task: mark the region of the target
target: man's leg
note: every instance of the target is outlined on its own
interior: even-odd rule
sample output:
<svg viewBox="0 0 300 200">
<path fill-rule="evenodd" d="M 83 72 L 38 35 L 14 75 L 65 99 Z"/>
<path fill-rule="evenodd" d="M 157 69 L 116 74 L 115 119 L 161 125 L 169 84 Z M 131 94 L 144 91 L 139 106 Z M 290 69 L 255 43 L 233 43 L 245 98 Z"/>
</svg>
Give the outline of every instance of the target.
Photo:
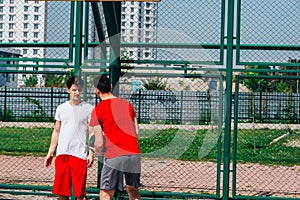
<svg viewBox="0 0 300 200">
<path fill-rule="evenodd" d="M 116 190 L 105 190 L 101 189 L 100 192 L 100 199 L 103 200 L 111 200 L 113 198 L 115 191 Z"/>
<path fill-rule="evenodd" d="M 129 199 L 130 200 L 140 200 L 141 198 L 141 196 L 140 196 L 138 188 L 132 187 L 134 186 L 127 185 L 126 188 L 128 193 Z"/>
</svg>

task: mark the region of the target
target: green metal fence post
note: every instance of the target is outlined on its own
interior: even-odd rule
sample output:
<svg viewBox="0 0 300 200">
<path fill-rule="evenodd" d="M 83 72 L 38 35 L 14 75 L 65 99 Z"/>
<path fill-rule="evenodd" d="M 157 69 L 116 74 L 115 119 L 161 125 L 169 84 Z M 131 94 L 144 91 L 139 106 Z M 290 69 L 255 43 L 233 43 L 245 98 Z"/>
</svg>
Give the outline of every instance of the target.
<svg viewBox="0 0 300 200">
<path fill-rule="evenodd" d="M 230 164 L 230 150 L 231 128 L 231 116 L 232 98 L 231 93 L 232 95 L 232 78 L 233 56 L 233 33 L 234 11 L 234 0 L 228 0 L 228 7 L 227 30 L 227 41 L 226 64 L 226 98 L 225 96 L 226 101 L 225 114 L 225 122 L 224 145 L 224 156 L 223 179 L 223 199 L 225 200 L 229 199 L 229 186 Z"/>
<path fill-rule="evenodd" d="M 76 18 L 76 22 L 75 37 L 75 57 L 74 62 L 75 60 L 74 67 L 74 75 L 76 76 L 80 75 L 80 67 L 82 63 L 82 38 L 83 14 L 83 2 L 78 1 L 77 3 L 76 1 L 76 15 L 75 13 Z"/>
<path fill-rule="evenodd" d="M 118 95 L 119 91 L 119 84 L 118 84 L 121 73 L 120 52 L 120 41 L 121 19 L 121 2 L 102 2 L 105 17 L 110 44 L 111 49 L 110 58 L 110 79 L 113 86 L 113 91 L 114 95 Z"/>
</svg>

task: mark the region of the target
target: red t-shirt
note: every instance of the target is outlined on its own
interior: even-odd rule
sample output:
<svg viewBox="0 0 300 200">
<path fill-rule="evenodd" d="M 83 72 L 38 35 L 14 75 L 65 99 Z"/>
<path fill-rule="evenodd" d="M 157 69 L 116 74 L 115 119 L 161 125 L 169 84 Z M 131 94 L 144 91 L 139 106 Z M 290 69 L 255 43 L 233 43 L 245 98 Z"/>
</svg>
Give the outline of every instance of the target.
<svg viewBox="0 0 300 200">
<path fill-rule="evenodd" d="M 112 98 L 110 99 L 102 100 L 94 109 L 91 117 L 90 126 L 94 126 L 101 125 L 103 131 L 106 139 L 105 145 L 106 149 L 106 158 L 112 158 L 121 156 L 126 155 L 140 154 L 140 150 L 138 146 L 138 142 L 134 126 L 134 119 L 136 116 L 134 109 L 131 104 L 127 101 L 123 99 L 119 98 Z"/>
</svg>

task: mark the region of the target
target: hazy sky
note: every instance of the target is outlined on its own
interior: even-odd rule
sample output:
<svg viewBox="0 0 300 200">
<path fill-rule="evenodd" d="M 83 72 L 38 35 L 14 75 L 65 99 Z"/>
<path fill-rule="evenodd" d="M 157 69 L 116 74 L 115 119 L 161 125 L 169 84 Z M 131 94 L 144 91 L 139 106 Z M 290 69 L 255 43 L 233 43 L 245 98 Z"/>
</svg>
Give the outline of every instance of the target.
<svg viewBox="0 0 300 200">
<path fill-rule="evenodd" d="M 157 41 L 165 43 L 169 42 L 174 43 L 187 43 L 191 44 L 208 43 L 216 44 L 220 43 L 221 33 L 221 0 L 195 0 L 191 1 L 181 0 L 162 0 L 158 4 L 158 28 Z M 241 44 L 277 44 L 300 45 L 300 5 L 299 0 L 241 0 Z M 70 6 L 70 2 L 65 2 L 53 3 L 49 2 L 48 5 L 47 41 L 68 41 L 69 36 Z M 241 61 L 251 61 L 286 62 L 289 57 L 300 59 L 300 51 L 255 51 L 241 51 Z M 216 50 L 206 51 L 208 50 L 166 49 L 160 49 L 159 52 L 164 52 L 164 54 L 160 54 L 158 58 L 165 59 L 176 57 L 176 59 L 205 60 L 218 60 L 220 51 Z M 67 50 L 59 50 L 65 52 Z"/>
</svg>

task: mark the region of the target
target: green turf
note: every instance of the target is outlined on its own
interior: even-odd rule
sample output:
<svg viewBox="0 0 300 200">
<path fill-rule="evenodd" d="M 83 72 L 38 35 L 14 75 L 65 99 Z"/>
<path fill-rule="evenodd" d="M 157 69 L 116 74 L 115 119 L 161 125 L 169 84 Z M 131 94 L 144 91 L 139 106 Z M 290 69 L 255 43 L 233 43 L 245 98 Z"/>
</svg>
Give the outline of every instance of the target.
<svg viewBox="0 0 300 200">
<path fill-rule="evenodd" d="M 223 140 L 217 133 L 206 130 L 190 131 L 181 131 L 177 129 L 167 129 L 163 130 L 142 130 L 139 139 L 140 148 L 143 156 L 151 158 L 174 159 L 193 161 L 217 161 L 218 155 L 218 139 L 220 139 L 221 149 L 223 152 Z M 300 140 L 300 135 L 295 133 L 291 134 L 285 138 L 274 143 L 270 144 L 274 139 L 286 133 L 286 130 L 255 129 L 255 131 L 243 129 L 238 131 L 237 144 L 237 161 L 245 163 L 249 162 L 256 163 L 276 165 L 295 165 L 300 164 L 300 148 L 286 145 L 289 141 L 295 141 Z M 48 150 L 50 142 L 52 130 L 51 128 L 0 128 L 0 154 L 20 156 L 26 156 L 30 155 L 37 156 L 45 156 Z M 232 142 L 230 147 L 233 147 Z"/>
</svg>

